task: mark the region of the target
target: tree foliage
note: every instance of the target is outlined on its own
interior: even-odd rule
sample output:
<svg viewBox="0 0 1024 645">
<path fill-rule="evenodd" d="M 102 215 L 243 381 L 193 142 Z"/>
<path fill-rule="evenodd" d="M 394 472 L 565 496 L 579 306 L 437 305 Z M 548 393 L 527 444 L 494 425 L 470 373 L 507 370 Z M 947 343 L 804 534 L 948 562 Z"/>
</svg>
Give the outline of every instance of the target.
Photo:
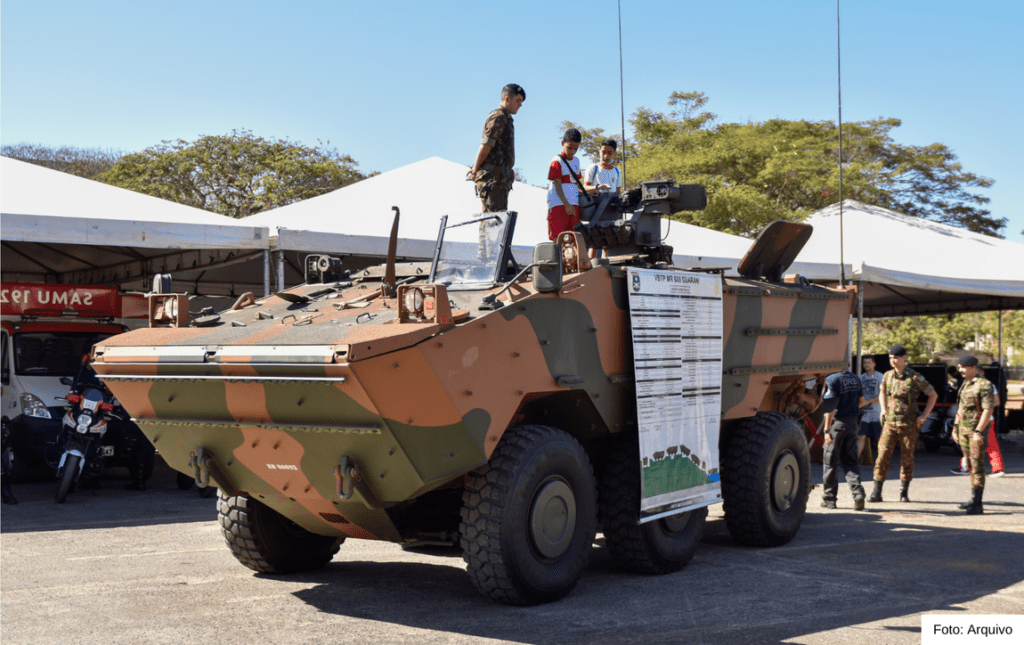
<svg viewBox="0 0 1024 645">
<path fill-rule="evenodd" d="M 138 153 L 126 155 L 99 179 L 110 184 L 229 216 L 239 218 L 323 194 L 365 178 L 352 158 L 324 145 L 310 147 L 284 140 L 263 139 L 246 130 L 233 130 L 230 134 L 221 136 L 204 136 L 192 142 L 181 140 L 167 141 Z"/>
<path fill-rule="evenodd" d="M 951 357 L 966 352 L 974 353 L 986 361 L 998 359 L 999 312 L 990 311 L 950 315 L 924 316 L 865 321 L 863 351 L 867 354 L 883 354 L 894 344 L 900 343 L 908 350 L 908 361 L 921 363 L 947 360 Z M 1002 313 L 1003 323 L 1003 346 L 1008 365 L 1024 366 L 1024 311 L 1006 311 Z"/>
<path fill-rule="evenodd" d="M 800 220 L 811 212 L 839 201 L 839 133 L 835 122 L 774 119 L 762 122 L 717 123 L 717 116 L 705 110 L 709 99 L 701 92 L 673 93 L 669 98 L 670 112 L 664 113 L 641 107 L 631 116 L 632 140 L 620 156 L 627 158 L 629 184 L 656 179 L 673 179 L 680 183 L 698 183 L 708 188 L 709 202 L 705 212 L 676 215 L 679 219 L 717 230 L 750 236 L 774 219 Z M 990 199 L 974 191 L 992 186 L 992 180 L 964 171 L 954 152 L 940 142 L 925 146 L 906 146 L 893 141 L 892 132 L 902 124 L 898 118 L 881 118 L 873 120 L 843 124 L 843 197 L 886 208 L 908 215 L 922 217 L 998 237 L 1007 220 L 993 217 L 985 207 Z M 581 150 L 593 157 L 605 133 L 599 128 L 580 128 L 584 136 Z M 580 126 L 566 122 L 563 127 Z"/>
<path fill-rule="evenodd" d="M 94 179 L 108 170 L 123 156 L 124 152 L 95 148 L 82 148 L 70 146 L 51 147 L 33 143 L 20 143 L 18 144 L 6 144 L 0 147 L 0 154 L 7 157 L 31 163 L 59 171 L 90 179 Z"/>
</svg>

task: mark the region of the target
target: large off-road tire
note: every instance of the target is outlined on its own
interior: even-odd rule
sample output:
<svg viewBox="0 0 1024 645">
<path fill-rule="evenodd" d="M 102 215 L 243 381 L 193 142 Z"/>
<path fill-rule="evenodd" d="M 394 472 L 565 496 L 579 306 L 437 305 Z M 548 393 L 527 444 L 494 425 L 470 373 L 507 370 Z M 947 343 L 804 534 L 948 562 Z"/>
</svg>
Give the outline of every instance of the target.
<svg viewBox="0 0 1024 645">
<path fill-rule="evenodd" d="M 726 524 L 734 538 L 743 543 L 755 546 L 778 546 L 788 543 L 797 533 L 805 513 L 810 487 L 810 461 L 805 438 L 797 422 L 785 414 L 761 411 L 756 416 L 743 420 L 729 436 L 722 458 L 722 486 Z"/>
<path fill-rule="evenodd" d="M 55 502 L 59 504 L 64 503 L 73 486 L 78 473 L 79 463 L 82 458 L 78 455 L 70 454 L 66 459 L 61 471 L 55 496 Z"/>
<path fill-rule="evenodd" d="M 641 480 L 638 439 L 635 435 L 614 440 L 601 481 L 599 501 L 601 521 L 608 549 L 615 560 L 632 571 L 650 574 L 666 574 L 680 570 L 692 559 L 703 536 L 708 508 L 702 508 L 639 524 Z"/>
<path fill-rule="evenodd" d="M 566 432 L 545 426 L 519 426 L 506 431 L 487 464 L 467 476 L 461 513 L 461 545 L 470 577 L 479 591 L 498 602 L 526 605 L 553 601 L 567 595 L 576 585 L 587 563 L 596 531 L 596 483 L 590 462 L 581 445 Z"/>
<path fill-rule="evenodd" d="M 238 561 L 257 572 L 272 574 L 286 574 L 317 569 L 327 564 L 338 551 L 345 538 L 319 535 L 309 532 L 262 503 L 246 496 L 225 497 L 222 493 L 218 500 L 219 521 L 227 544 Z"/>
</svg>

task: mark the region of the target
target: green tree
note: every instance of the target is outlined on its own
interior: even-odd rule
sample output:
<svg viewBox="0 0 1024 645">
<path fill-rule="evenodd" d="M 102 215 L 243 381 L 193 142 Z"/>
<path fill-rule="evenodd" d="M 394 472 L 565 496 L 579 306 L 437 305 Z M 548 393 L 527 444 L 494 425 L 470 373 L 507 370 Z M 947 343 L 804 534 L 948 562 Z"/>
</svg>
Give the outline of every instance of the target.
<svg viewBox="0 0 1024 645">
<path fill-rule="evenodd" d="M 631 116 L 632 139 L 625 152 L 629 164 L 628 183 L 657 179 L 673 179 L 680 183 L 698 183 L 708 188 L 709 202 L 705 212 L 675 215 L 679 219 L 721 231 L 750 236 L 774 219 L 801 220 L 811 212 L 839 201 L 839 133 L 834 121 L 775 120 L 745 123 L 717 123 L 717 116 L 705 110 L 709 99 L 701 92 L 674 93 L 669 97 L 670 112 L 662 113 L 641 107 Z M 904 146 L 893 141 L 892 131 L 901 125 L 900 119 L 884 118 L 843 124 L 843 197 L 996 236 L 1007 220 L 993 217 L 984 206 L 990 199 L 974 191 L 992 186 L 992 180 L 964 171 L 952 150 L 940 143 L 923 146 Z M 593 155 L 595 141 L 603 137 L 603 130 L 580 128 L 584 135 L 583 150 Z"/>
<path fill-rule="evenodd" d="M 910 362 L 924 362 L 941 361 L 966 351 L 975 353 L 985 361 L 996 359 L 998 355 L 999 321 L 999 312 L 989 311 L 947 315 L 920 316 L 869 321 L 865 321 L 863 351 L 868 354 L 885 353 L 889 347 L 898 343 L 907 348 Z M 1003 321 L 1003 348 L 1008 365 L 1024 365 L 1024 311 L 1003 311 L 1002 315 Z"/>
<path fill-rule="evenodd" d="M 259 138 L 247 130 L 234 130 L 225 136 L 204 136 L 193 142 L 181 140 L 167 141 L 138 153 L 126 155 L 99 179 L 110 184 L 229 216 L 239 218 L 329 192 L 368 177 L 357 169 L 357 163 L 350 157 L 325 146 L 310 147 L 288 141 Z"/>
<path fill-rule="evenodd" d="M 53 147 L 29 143 L 20 143 L 16 144 L 4 144 L 0 149 L 0 155 L 90 179 L 94 179 L 108 170 L 123 156 L 123 152 L 106 149 L 65 146 Z"/>
</svg>

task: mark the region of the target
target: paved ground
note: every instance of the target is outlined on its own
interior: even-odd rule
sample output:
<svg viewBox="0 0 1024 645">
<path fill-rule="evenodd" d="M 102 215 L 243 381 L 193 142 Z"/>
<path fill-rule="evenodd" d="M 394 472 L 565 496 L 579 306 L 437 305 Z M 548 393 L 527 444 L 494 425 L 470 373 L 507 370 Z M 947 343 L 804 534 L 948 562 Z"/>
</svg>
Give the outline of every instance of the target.
<svg viewBox="0 0 1024 645">
<path fill-rule="evenodd" d="M 99 492 L 75 491 L 65 505 L 54 505 L 52 482 L 17 486 L 20 505 L 2 507 L 0 550 L 0 637 L 4 645 L 55 643 L 224 643 L 288 645 L 298 643 L 699 643 L 919 644 L 922 613 L 1021 614 L 1024 608 L 1024 444 L 1003 443 L 1009 475 L 988 481 L 983 517 L 965 517 L 954 505 L 970 496 L 968 479 L 948 473 L 958 460 L 948 448 L 935 455 L 919 451 L 910 504 L 897 503 L 898 484 L 888 484 L 884 503 L 854 514 L 848 491 L 841 490 L 838 511 L 820 509 L 820 487 L 812 492 L 809 512 L 800 533 L 788 546 L 772 549 L 741 548 L 727 534 L 720 507 L 712 507 L 706 537 L 695 559 L 680 573 L 662 577 L 637 576 L 617 570 L 600 543 L 579 587 L 561 602 L 534 608 L 512 608 L 491 603 L 473 590 L 458 551 L 409 552 L 390 544 L 349 541 L 331 564 L 317 573 L 279 578 L 256 575 L 233 560 L 214 521 L 215 501 L 176 489 L 173 471 L 160 467 L 146 493 L 122 491 L 126 478 L 114 469 Z"/>
</svg>

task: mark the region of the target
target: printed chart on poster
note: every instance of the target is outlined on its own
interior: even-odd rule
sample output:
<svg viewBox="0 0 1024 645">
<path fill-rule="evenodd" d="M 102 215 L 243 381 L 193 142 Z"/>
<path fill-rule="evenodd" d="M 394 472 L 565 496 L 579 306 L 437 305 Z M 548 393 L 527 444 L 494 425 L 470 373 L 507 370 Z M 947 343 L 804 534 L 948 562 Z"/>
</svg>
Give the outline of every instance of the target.
<svg viewBox="0 0 1024 645">
<path fill-rule="evenodd" d="M 718 444 L 721 408 L 722 352 L 722 289 L 720 276 L 676 271 L 629 269 L 629 304 L 633 343 L 641 467 L 641 521 L 649 521 L 668 514 L 721 501 Z"/>
</svg>

